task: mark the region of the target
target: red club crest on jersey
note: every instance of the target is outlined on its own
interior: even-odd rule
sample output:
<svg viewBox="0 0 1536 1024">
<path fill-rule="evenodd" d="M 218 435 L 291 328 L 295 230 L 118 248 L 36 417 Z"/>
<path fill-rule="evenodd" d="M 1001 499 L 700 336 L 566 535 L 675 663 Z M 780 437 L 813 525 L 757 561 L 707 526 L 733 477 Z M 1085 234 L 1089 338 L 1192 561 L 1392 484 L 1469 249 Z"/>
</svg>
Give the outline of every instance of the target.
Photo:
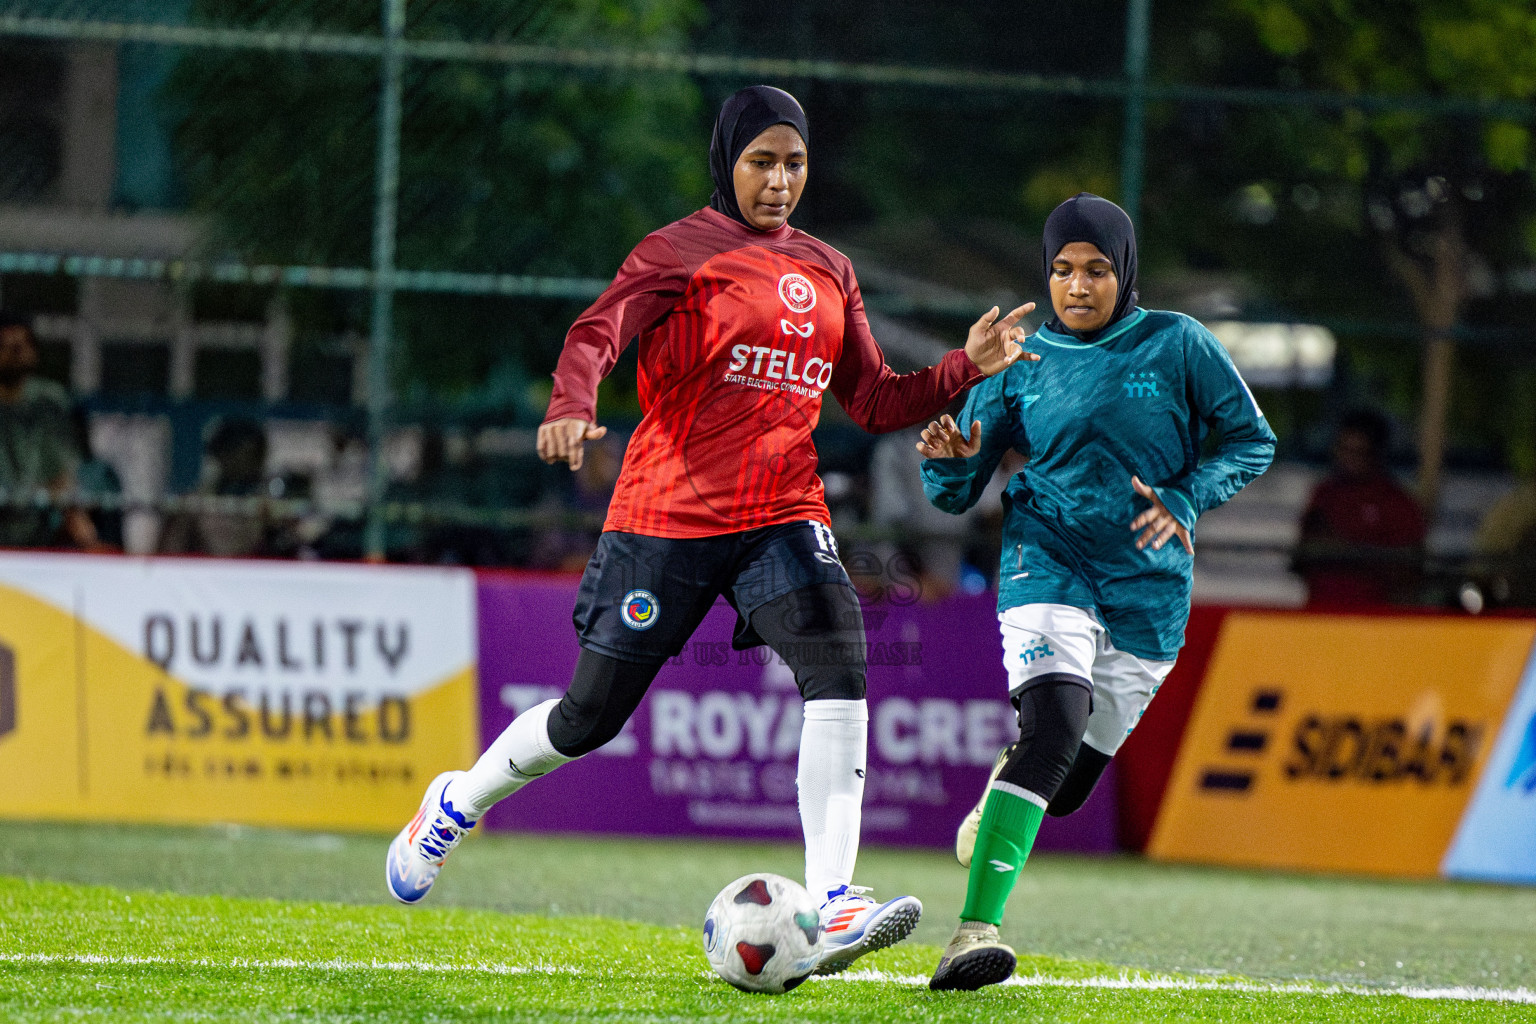
<svg viewBox="0 0 1536 1024">
<path fill-rule="evenodd" d="M 797 313 L 805 313 L 814 308 L 817 300 L 815 289 L 809 279 L 798 273 L 790 273 L 781 277 L 778 284 L 778 291 L 781 299 L 790 310 Z"/>
</svg>

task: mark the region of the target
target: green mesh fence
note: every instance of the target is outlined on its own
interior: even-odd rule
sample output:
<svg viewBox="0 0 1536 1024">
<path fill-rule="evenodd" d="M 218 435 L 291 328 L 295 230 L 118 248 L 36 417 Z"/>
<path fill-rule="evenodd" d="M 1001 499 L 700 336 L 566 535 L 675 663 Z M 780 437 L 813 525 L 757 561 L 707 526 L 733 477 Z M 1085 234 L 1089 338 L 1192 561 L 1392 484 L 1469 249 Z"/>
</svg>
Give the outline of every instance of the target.
<svg viewBox="0 0 1536 1024">
<path fill-rule="evenodd" d="M 1020 27 L 1009 4 L 975 5 L 983 14 L 913 2 L 792 5 L 766 34 L 749 15 L 681 0 L 526 2 L 507 0 L 77 0 L 0 0 L 0 300 L 27 302 L 56 327 L 50 349 L 92 301 L 123 309 L 124 338 L 105 338 L 94 376 L 76 360 L 61 369 L 112 409 L 127 409 L 138 335 L 197 333 L 199 351 L 255 351 L 269 334 L 285 336 L 287 370 L 220 379 L 220 360 L 166 356 L 167 399 L 360 407 L 352 428 L 371 439 L 369 550 L 382 552 L 388 490 L 384 439 L 394 425 L 455 417 L 536 418 L 540 385 L 570 320 L 645 231 L 697 208 L 710 191 L 703 158 L 711 109 L 731 89 L 761 79 L 792 87 L 808 105 L 824 152 L 802 221 L 855 253 L 872 307 L 954 345 L 966 322 L 989 304 L 1038 296 L 1028 227 L 1065 194 L 1087 187 L 1141 211 L 1147 264 L 1195 255 L 1201 271 L 1263 280 L 1265 297 L 1231 314 L 1309 320 L 1386 349 L 1422 332 L 1409 312 L 1329 277 L 1328 263 L 1343 260 L 1387 283 L 1393 271 L 1370 241 L 1372 219 L 1412 221 L 1413 205 L 1443 187 L 1465 199 L 1470 233 L 1494 238 L 1498 221 L 1527 198 L 1517 167 L 1463 173 L 1405 164 L 1391 191 L 1351 162 L 1358 140 L 1465 135 L 1470 149 L 1499 138 L 1513 155 L 1536 109 L 1520 91 L 1475 82 L 1463 90 L 1368 79 L 1349 91 L 1284 84 L 1287 69 L 1233 54 L 1201 19 L 1242 5 L 1192 8 L 1184 21 L 1137 0 L 1105 13 L 1087 39 L 1066 15 L 1037 11 Z M 1506 320 L 1466 318 L 1454 330 L 1494 361 L 1529 344 Z M 101 139 L 79 129 L 93 102 L 85 67 L 106 58 L 116 112 Z M 1516 258 L 1493 253 L 1483 275 L 1514 295 L 1536 290 Z M 1275 414 L 1303 425 L 1318 413 L 1313 395 L 1285 395 Z M 1373 382 L 1400 403 L 1413 386 L 1384 363 Z M 39 206 L 73 211 L 44 231 L 25 215 Z M 116 172 L 92 178 L 92 145 L 109 153 Z M 469 493 L 457 505 L 473 520 L 479 497 Z M 633 408 L 620 380 L 612 408 Z M 1338 139 L 1322 161 L 1315 139 Z"/>
</svg>

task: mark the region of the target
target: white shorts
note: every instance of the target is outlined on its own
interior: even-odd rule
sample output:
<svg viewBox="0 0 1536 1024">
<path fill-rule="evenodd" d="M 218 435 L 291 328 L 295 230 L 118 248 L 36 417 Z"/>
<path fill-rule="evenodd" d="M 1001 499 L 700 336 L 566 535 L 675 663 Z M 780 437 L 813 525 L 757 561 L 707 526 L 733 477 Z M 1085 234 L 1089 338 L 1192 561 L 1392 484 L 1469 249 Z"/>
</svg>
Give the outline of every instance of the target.
<svg viewBox="0 0 1536 1024">
<path fill-rule="evenodd" d="M 1054 604 L 1031 604 L 1011 608 L 999 614 L 1010 698 L 1019 694 L 1041 676 L 1064 673 L 1092 681 L 1093 705 L 1083 741 L 1101 753 L 1113 756 L 1135 727 L 1155 693 L 1174 665 L 1173 661 L 1145 660 L 1114 648 L 1104 628 L 1092 612 L 1076 607 Z"/>
</svg>

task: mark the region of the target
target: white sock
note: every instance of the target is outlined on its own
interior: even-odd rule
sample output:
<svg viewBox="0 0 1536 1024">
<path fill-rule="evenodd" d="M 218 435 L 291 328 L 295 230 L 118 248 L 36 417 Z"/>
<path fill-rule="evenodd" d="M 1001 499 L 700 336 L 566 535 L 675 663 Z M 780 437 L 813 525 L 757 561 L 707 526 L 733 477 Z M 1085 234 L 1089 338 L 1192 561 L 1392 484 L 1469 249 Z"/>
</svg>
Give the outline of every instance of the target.
<svg viewBox="0 0 1536 1024">
<path fill-rule="evenodd" d="M 820 903 L 830 890 L 851 883 L 858 850 L 867 748 L 868 708 L 866 700 L 815 699 L 805 702 L 797 776 L 798 802 L 805 837 L 807 890 Z"/>
<path fill-rule="evenodd" d="M 450 780 L 443 797 L 468 818 L 477 819 L 498 802 L 537 778 L 574 759 L 557 752 L 548 735 L 548 717 L 559 701 L 551 699 L 532 708 L 515 718 L 467 772 Z"/>
</svg>

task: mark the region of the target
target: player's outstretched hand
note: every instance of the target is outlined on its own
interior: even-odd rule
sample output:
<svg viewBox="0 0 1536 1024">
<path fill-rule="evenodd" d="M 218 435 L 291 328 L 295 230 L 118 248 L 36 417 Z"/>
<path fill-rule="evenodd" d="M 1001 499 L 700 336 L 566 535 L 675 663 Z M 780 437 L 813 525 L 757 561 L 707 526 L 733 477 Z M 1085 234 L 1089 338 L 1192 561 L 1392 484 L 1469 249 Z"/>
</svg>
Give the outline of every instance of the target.
<svg viewBox="0 0 1536 1024">
<path fill-rule="evenodd" d="M 1171 537 L 1177 537 L 1190 555 L 1194 554 L 1189 531 L 1174 518 L 1152 488 L 1133 475 L 1132 484 L 1137 493 L 1150 502 L 1152 507 L 1142 512 L 1130 525 L 1131 532 L 1141 531 L 1136 542 L 1137 550 L 1143 550 L 1150 543 L 1155 550 L 1160 550 Z"/>
<path fill-rule="evenodd" d="M 965 346 L 965 353 L 983 374 L 991 376 L 1003 371 L 1019 360 L 1038 361 L 1039 355 L 1024 351 L 1019 343 L 1027 336 L 1027 330 L 1016 325 L 1021 318 L 1035 308 L 1035 303 L 1029 302 L 1015 309 L 999 320 L 999 307 L 994 306 L 971 326 Z"/>
<path fill-rule="evenodd" d="M 572 471 L 578 470 L 583 462 L 585 441 L 597 441 L 607 434 L 607 429 L 579 418 L 562 418 L 541 424 L 537 432 L 537 453 L 542 460 L 551 464 L 560 461 L 567 461 Z"/>
<path fill-rule="evenodd" d="M 979 420 L 972 423 L 970 438 L 963 435 L 952 417 L 945 413 L 940 420 L 931 422 L 922 432 L 922 440 L 916 444 L 917 450 L 927 458 L 970 458 L 978 453 L 981 440 L 981 424 Z"/>
</svg>

